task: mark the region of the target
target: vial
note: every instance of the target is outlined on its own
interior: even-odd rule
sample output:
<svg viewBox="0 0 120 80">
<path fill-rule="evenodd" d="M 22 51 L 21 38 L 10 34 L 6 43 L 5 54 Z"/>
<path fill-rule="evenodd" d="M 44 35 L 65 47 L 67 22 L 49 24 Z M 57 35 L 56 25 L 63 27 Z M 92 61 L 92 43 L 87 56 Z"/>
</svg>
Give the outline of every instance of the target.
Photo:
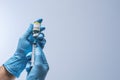
<svg viewBox="0 0 120 80">
<path fill-rule="evenodd" d="M 35 38 L 39 35 L 40 31 L 40 27 L 41 23 L 37 22 L 34 22 L 33 27 L 33 37 Z"/>
</svg>

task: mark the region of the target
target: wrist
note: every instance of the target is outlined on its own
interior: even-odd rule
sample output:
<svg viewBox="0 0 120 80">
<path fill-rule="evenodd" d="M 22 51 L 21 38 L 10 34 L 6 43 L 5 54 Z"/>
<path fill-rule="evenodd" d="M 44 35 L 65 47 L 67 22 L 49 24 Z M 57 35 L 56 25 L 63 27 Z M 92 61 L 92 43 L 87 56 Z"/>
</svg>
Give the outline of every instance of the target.
<svg viewBox="0 0 120 80">
<path fill-rule="evenodd" d="M 10 80 L 11 80 L 15 79 L 15 75 L 14 77 L 11 73 L 8 72 L 4 66 L 2 66 L 4 70 L 6 75 L 9 79 Z"/>
<path fill-rule="evenodd" d="M 5 80 L 14 80 L 16 78 L 6 70 L 4 66 L 0 66 L 0 76 L 1 74 L 0 80 L 2 79 Z"/>
</svg>

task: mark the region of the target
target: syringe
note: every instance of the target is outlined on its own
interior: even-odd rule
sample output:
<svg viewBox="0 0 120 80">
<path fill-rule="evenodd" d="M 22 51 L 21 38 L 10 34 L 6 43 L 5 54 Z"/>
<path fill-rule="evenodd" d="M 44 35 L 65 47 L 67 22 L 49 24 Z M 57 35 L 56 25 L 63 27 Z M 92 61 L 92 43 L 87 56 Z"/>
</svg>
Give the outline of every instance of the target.
<svg viewBox="0 0 120 80">
<path fill-rule="evenodd" d="M 37 21 L 35 21 L 33 25 L 33 34 L 34 40 L 32 48 L 32 55 L 31 62 L 31 66 L 34 66 L 34 57 L 35 53 L 36 43 L 37 42 L 36 39 L 38 36 L 40 32 L 40 29 L 41 23 Z"/>
</svg>

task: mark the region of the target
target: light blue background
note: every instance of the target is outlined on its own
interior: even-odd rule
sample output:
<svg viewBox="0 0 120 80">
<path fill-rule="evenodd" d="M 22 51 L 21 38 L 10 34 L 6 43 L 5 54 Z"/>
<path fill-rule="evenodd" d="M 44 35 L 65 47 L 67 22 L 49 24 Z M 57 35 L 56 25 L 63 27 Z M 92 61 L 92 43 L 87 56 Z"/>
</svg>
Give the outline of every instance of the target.
<svg viewBox="0 0 120 80">
<path fill-rule="evenodd" d="M 46 26 L 46 31 L 45 31 L 47 42 L 46 46 L 44 50 L 50 67 L 50 70 L 46 78 L 46 80 L 120 80 L 120 0 L 0 0 L 0 55 L 0 64 L 2 65 L 15 51 L 19 37 L 23 34 L 29 25 L 31 23 L 35 20 L 40 18 L 41 16 L 44 20 L 42 25 Z M 18 80 L 25 80 L 26 74 L 25 70 L 21 76 Z"/>
</svg>

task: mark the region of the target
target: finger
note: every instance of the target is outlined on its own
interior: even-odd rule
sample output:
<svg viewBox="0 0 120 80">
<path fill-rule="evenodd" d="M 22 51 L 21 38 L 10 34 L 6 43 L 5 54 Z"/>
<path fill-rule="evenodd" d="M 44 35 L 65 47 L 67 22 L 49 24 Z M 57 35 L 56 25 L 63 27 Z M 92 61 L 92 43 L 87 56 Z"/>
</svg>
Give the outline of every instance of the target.
<svg viewBox="0 0 120 80">
<path fill-rule="evenodd" d="M 35 21 L 36 22 L 42 23 L 43 19 L 41 18 Z"/>
<path fill-rule="evenodd" d="M 28 36 L 28 40 L 31 44 L 35 41 L 34 40 L 33 34 L 30 34 L 29 38 Z"/>
<path fill-rule="evenodd" d="M 30 61 L 31 61 L 32 53 L 33 52 L 29 52 L 26 56 L 27 60 Z"/>
<path fill-rule="evenodd" d="M 29 27 L 27 30 L 24 34 L 23 37 L 27 39 L 28 38 L 31 33 L 32 35 L 33 25 L 31 23 Z"/>
<path fill-rule="evenodd" d="M 40 27 L 40 32 L 44 31 L 45 29 L 45 27 L 43 26 Z"/>
<path fill-rule="evenodd" d="M 40 40 L 42 40 L 44 38 L 44 34 L 42 33 L 39 34 L 37 39 Z"/>
<path fill-rule="evenodd" d="M 38 45 L 35 50 L 35 65 L 39 65 L 44 63 L 43 62 L 42 58 L 41 53 L 43 53 L 43 51 L 39 49 Z"/>
<path fill-rule="evenodd" d="M 31 63 L 30 61 L 29 61 L 26 66 L 26 70 L 28 74 L 29 74 L 32 68 Z"/>
<path fill-rule="evenodd" d="M 43 63 L 44 64 L 48 64 L 47 60 L 44 53 L 42 53 Z"/>
<path fill-rule="evenodd" d="M 43 49 L 46 43 L 46 39 L 44 38 L 43 37 L 42 41 L 38 41 L 39 46 Z"/>
</svg>

